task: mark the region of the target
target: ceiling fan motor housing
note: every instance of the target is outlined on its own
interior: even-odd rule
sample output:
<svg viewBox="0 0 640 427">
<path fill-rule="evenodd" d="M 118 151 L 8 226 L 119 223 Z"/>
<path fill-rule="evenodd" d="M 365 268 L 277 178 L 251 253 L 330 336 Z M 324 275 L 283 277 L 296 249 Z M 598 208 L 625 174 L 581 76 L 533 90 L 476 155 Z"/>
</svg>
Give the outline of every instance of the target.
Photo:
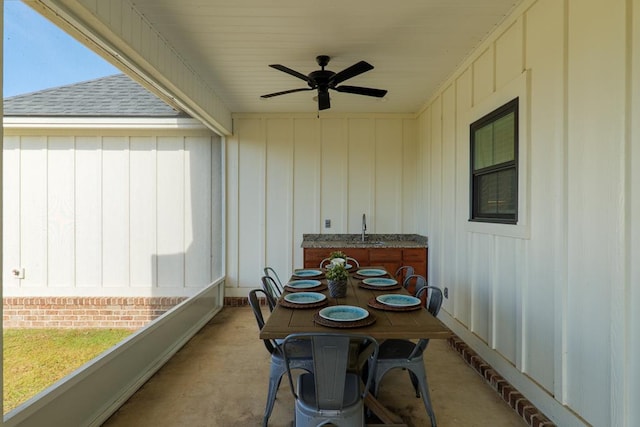
<svg viewBox="0 0 640 427">
<path fill-rule="evenodd" d="M 311 72 L 308 76 L 309 80 L 308 85 L 313 88 L 316 87 L 323 87 L 328 88 L 330 80 L 336 73 L 328 70 L 319 70 Z"/>
</svg>

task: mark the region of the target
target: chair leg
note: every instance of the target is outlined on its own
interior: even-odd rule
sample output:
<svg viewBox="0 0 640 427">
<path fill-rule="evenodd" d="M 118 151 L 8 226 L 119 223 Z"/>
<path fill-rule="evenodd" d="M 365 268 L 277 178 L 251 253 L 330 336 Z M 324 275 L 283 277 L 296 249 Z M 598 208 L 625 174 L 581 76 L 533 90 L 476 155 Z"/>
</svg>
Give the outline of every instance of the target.
<svg viewBox="0 0 640 427">
<path fill-rule="evenodd" d="M 432 405 L 428 388 L 427 377 L 426 379 L 426 374 L 427 373 L 423 372 L 419 374 L 423 377 L 422 381 L 418 380 L 418 382 L 424 405 L 430 419 L 432 427 L 436 427 L 437 425 L 434 411 Z M 418 379 L 417 373 L 413 373 L 416 379 Z"/>
<path fill-rule="evenodd" d="M 273 409 L 275 402 L 276 396 L 284 371 L 283 372 L 284 367 L 281 363 L 275 362 L 272 360 L 271 364 L 269 380 L 269 386 L 267 399 L 266 406 L 264 414 L 263 423 L 263 427 L 267 427 L 268 421 Z"/>
<path fill-rule="evenodd" d="M 409 370 L 408 372 L 410 377 L 411 382 L 413 385 L 415 392 L 416 399 L 420 397 L 419 382 L 419 381 L 417 377 L 413 372 Z"/>
</svg>

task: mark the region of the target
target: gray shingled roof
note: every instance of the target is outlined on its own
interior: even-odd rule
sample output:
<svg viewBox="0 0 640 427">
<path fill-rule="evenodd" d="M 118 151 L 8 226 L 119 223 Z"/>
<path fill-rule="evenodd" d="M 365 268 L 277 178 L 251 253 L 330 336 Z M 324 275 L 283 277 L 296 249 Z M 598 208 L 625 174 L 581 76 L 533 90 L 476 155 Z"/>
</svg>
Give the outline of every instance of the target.
<svg viewBox="0 0 640 427">
<path fill-rule="evenodd" d="M 176 110 L 124 74 L 118 74 L 97 79 L 53 88 L 26 94 L 9 97 L 4 99 L 4 116 L 53 117 L 189 117 L 186 113 Z"/>
</svg>

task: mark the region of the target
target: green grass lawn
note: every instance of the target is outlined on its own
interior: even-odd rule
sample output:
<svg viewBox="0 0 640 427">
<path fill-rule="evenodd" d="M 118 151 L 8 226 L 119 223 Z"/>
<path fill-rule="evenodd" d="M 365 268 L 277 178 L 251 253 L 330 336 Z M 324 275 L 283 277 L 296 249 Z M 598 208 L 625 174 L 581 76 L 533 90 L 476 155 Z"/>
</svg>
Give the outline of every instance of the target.
<svg viewBox="0 0 640 427">
<path fill-rule="evenodd" d="M 46 388 L 114 345 L 132 333 L 132 330 L 112 329 L 8 329 L 3 331 L 3 401 L 5 414 L 9 411 Z"/>
</svg>

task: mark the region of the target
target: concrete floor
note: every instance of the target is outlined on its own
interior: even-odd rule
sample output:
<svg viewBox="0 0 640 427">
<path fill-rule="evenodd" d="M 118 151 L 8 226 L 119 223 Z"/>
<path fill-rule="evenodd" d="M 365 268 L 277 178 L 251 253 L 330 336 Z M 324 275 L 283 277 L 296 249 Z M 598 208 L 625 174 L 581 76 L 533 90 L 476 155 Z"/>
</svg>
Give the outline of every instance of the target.
<svg viewBox="0 0 640 427">
<path fill-rule="evenodd" d="M 269 365 L 269 355 L 259 337 L 254 317 L 249 307 L 226 307 L 192 339 L 103 425 L 107 427 L 149 427 L 172 426 L 206 427 L 261 426 L 267 391 Z M 432 340 L 424 355 L 434 409 L 439 427 L 466 426 L 490 426 L 494 427 L 521 426 L 527 425 L 462 359 L 444 340 Z M 399 369 L 386 374 L 381 385 L 379 400 L 401 417 L 408 426 L 421 427 L 430 425 L 421 399 L 415 397 L 407 373 Z M 293 419 L 293 399 L 285 377 L 280 387 L 269 425 L 274 427 L 291 426 Z"/>
</svg>

